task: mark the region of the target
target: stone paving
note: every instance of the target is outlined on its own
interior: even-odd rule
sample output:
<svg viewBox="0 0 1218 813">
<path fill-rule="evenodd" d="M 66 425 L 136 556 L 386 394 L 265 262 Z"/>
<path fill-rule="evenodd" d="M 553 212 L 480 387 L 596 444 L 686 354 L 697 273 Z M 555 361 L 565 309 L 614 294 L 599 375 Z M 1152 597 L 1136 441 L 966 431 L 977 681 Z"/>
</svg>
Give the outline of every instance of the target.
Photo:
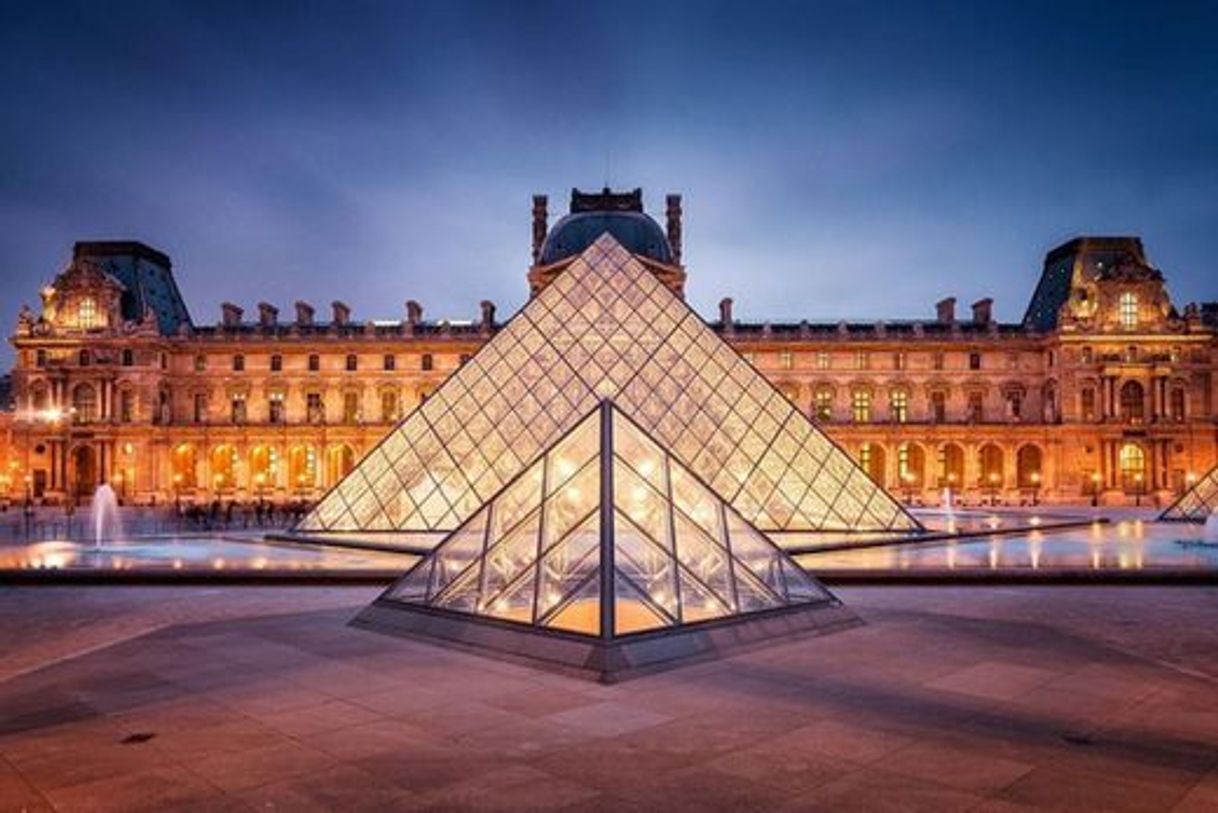
<svg viewBox="0 0 1218 813">
<path fill-rule="evenodd" d="M 1176 587 L 852 588 L 837 591 L 869 624 L 826 637 L 790 642 L 609 687 L 344 626 L 377 591 L 363 588 L 112 588 L 0 589 L 0 789 L 0 810 L 854 810 L 1013 811 L 1030 809 L 1211 811 L 1218 808 L 1218 595 L 1209 589 Z"/>
</svg>

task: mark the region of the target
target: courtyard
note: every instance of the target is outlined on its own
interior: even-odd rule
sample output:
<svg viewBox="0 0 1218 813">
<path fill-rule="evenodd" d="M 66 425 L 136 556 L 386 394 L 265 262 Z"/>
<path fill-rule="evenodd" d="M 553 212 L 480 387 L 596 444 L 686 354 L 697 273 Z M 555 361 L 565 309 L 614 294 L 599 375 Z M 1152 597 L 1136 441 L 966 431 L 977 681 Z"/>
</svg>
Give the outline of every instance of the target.
<svg viewBox="0 0 1218 813">
<path fill-rule="evenodd" d="M 346 626 L 379 587 L 53 587 L 11 587 L 0 593 L 6 647 L 0 654 L 0 810 L 363 810 L 367 809 L 690 810 L 1213 810 L 1218 801 L 1218 606 L 1210 588 L 1178 586 L 842 587 L 835 591 L 866 624 L 812 640 L 791 640 L 742 654 L 609 686 Z"/>
</svg>

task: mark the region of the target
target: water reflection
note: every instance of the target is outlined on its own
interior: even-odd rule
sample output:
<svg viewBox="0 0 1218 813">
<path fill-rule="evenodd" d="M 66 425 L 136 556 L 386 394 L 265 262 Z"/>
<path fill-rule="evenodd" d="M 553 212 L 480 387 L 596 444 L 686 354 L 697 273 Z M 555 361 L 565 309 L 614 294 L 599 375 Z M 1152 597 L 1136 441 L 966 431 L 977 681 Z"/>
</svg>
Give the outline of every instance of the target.
<svg viewBox="0 0 1218 813">
<path fill-rule="evenodd" d="M 1158 568 L 1218 570 L 1218 547 L 1200 545 L 1202 527 L 1178 523 L 1152 523 L 1136 520 L 1109 524 L 1095 523 L 1081 528 L 1049 531 L 1033 530 L 1023 534 L 985 536 L 980 538 L 806 554 L 796 557 L 801 564 L 815 571 L 842 569 L 859 570 L 959 570 L 970 569 L 997 570 L 1040 569 L 1144 570 Z"/>
</svg>

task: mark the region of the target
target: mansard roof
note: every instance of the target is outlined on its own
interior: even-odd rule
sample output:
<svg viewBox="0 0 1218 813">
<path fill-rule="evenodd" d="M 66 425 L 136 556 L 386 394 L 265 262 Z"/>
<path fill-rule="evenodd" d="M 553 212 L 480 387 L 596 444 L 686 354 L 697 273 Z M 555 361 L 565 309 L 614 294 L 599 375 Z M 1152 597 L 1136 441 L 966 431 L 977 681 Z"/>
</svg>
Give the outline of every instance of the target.
<svg viewBox="0 0 1218 813">
<path fill-rule="evenodd" d="M 141 322 L 146 310 L 151 310 L 156 318 L 158 330 L 163 335 L 176 335 L 183 326 L 189 328 L 193 325 L 189 312 L 173 277 L 170 258 L 165 254 L 139 241 L 85 241 L 74 244 L 73 261 L 84 261 L 94 264 L 118 280 L 125 287 L 120 300 L 121 316 L 125 321 Z"/>
</svg>

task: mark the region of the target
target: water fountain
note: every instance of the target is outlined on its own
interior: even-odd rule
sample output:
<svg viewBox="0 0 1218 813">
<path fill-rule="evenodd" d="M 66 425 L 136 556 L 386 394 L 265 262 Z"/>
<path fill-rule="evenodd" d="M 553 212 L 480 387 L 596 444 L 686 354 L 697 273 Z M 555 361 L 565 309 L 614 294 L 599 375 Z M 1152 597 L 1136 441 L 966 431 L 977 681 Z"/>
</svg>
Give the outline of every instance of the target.
<svg viewBox="0 0 1218 813">
<path fill-rule="evenodd" d="M 108 541 L 121 538 L 121 521 L 119 513 L 117 497 L 112 487 L 107 483 L 103 483 L 96 490 L 93 496 L 91 507 L 91 515 L 94 532 L 94 541 L 95 547 L 100 547 L 103 541 Z"/>
<path fill-rule="evenodd" d="M 941 507 L 945 520 L 945 528 L 948 533 L 956 533 L 956 522 L 953 493 L 951 487 L 944 487 L 942 491 L 941 502 Z"/>
</svg>

